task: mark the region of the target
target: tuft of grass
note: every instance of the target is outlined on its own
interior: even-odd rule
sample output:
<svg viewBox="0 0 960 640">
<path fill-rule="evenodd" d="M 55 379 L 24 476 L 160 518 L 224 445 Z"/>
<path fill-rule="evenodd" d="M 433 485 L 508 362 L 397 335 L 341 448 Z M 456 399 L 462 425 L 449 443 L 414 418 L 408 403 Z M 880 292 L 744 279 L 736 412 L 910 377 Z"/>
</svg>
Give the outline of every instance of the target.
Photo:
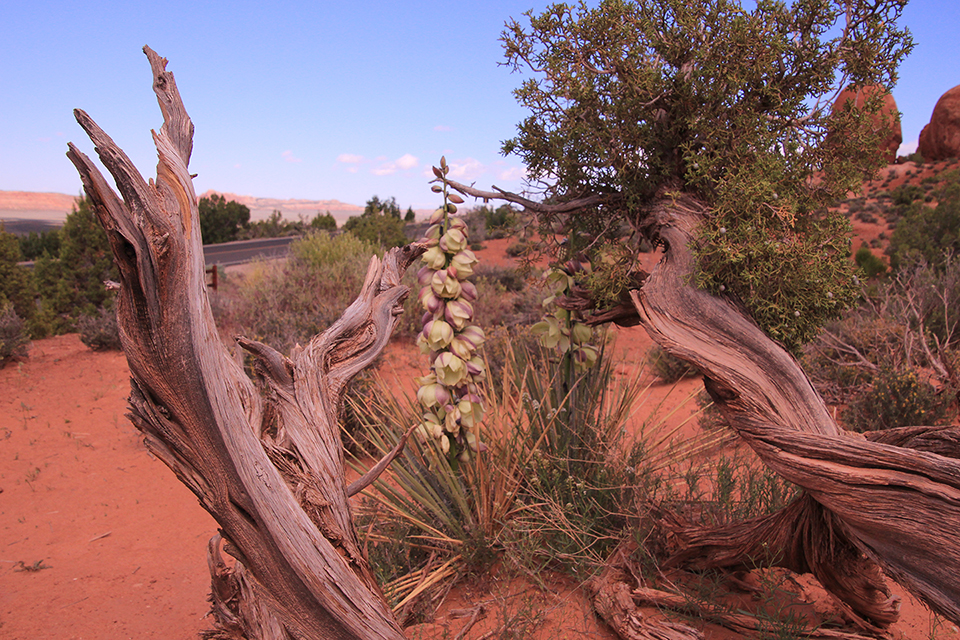
<svg viewBox="0 0 960 640">
<path fill-rule="evenodd" d="M 82 343 L 95 351 L 122 350 L 115 310 L 100 307 L 93 315 L 81 315 L 77 322 L 77 327 Z"/>
<path fill-rule="evenodd" d="M 25 321 L 18 316 L 10 303 L 0 304 L 0 368 L 4 367 L 7 363 L 23 359 L 27 356 L 30 343 L 29 332 Z"/>
</svg>

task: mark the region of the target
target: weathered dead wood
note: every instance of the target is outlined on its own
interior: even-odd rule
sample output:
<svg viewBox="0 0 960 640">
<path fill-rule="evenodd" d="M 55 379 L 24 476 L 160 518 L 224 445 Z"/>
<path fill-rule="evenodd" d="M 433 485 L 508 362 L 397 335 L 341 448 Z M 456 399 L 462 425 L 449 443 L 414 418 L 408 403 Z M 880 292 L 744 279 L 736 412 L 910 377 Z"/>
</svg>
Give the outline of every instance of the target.
<svg viewBox="0 0 960 640">
<path fill-rule="evenodd" d="M 719 606 L 712 606 L 708 603 L 694 603 L 679 595 L 655 589 L 641 587 L 631 591 L 632 600 L 639 606 L 666 608 L 702 617 L 712 623 L 723 626 L 752 638 L 756 634 L 763 634 L 759 637 L 771 637 L 778 631 L 774 625 L 766 624 L 752 615 L 732 613 Z M 872 636 L 867 636 L 835 629 L 817 627 L 802 629 L 803 637 L 812 640 L 872 640 Z"/>
<path fill-rule="evenodd" d="M 373 257 L 361 293 L 336 324 L 288 358 L 261 344 L 241 339 L 240 345 L 255 355 L 262 390 L 258 390 L 220 341 L 207 298 L 196 196 L 188 168 L 194 130 L 164 59 L 145 46 L 164 123 L 154 138 L 159 157 L 156 180 L 145 181 L 119 147 L 82 110 L 74 112 L 119 188 L 119 198 L 90 160 L 71 144 L 68 153 L 107 233 L 121 275 L 117 306 L 121 340 L 132 373 L 131 418 L 144 435 L 146 443 L 196 495 L 219 524 L 236 567 L 228 570 L 215 543 L 211 548 L 215 613 L 221 622 L 222 637 L 322 639 L 399 639 L 403 636 L 361 552 L 351 520 L 345 480 L 343 454 L 336 417 L 346 383 L 381 352 L 395 326 L 407 289 L 399 284 L 401 274 L 423 249 L 414 245 L 390 252 L 382 262 Z"/>
<path fill-rule="evenodd" d="M 812 573 L 829 593 L 843 595 L 835 603 L 848 620 L 864 630 L 876 634 L 899 618 L 899 598 L 877 588 L 884 585 L 884 578 L 876 563 L 864 557 L 842 529 L 830 526 L 832 515 L 806 492 L 782 510 L 771 515 L 720 527 L 692 527 L 664 513 L 664 523 L 673 531 L 675 552 L 665 564 L 665 568 L 681 566 L 690 569 L 724 568 L 748 570 L 758 566 L 785 568 L 796 573 Z"/>
<path fill-rule="evenodd" d="M 637 581 L 628 568 L 630 564 L 630 557 L 636 549 L 636 544 L 631 541 L 623 543 L 614 551 L 600 575 L 593 578 L 586 583 L 585 588 L 592 598 L 594 607 L 598 615 L 624 640 L 698 640 L 703 638 L 703 634 L 695 628 L 679 623 L 669 621 L 658 615 L 652 615 L 641 610 L 633 596 L 630 583 L 637 585 Z"/>
<path fill-rule="evenodd" d="M 952 621 L 960 623 L 960 550 L 955 533 L 960 529 L 960 464 L 955 457 L 876 442 L 840 430 L 794 358 L 770 339 L 732 301 L 695 289 L 691 284 L 694 271 L 693 247 L 697 226 L 707 213 L 704 207 L 690 198 L 681 196 L 662 199 L 651 213 L 667 252 L 633 298 L 643 324 L 657 343 L 672 355 L 695 365 L 706 375 L 708 391 L 739 435 L 780 475 L 804 488 L 824 509 L 816 527 L 822 527 L 824 541 L 835 532 L 884 568 L 885 572 Z M 884 593 L 883 582 L 876 582 L 873 597 L 864 602 L 859 593 L 833 591 L 862 617 L 880 628 L 888 624 L 894 604 Z M 807 556 L 807 563 L 831 561 L 829 556 L 818 559 Z"/>
</svg>

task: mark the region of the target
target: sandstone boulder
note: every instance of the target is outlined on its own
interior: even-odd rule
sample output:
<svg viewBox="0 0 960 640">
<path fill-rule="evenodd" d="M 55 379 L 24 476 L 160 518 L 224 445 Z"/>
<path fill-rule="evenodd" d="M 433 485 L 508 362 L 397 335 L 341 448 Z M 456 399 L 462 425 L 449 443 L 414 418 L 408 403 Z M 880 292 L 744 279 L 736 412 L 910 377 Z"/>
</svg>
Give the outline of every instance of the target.
<svg viewBox="0 0 960 640">
<path fill-rule="evenodd" d="M 902 141 L 902 135 L 899 112 L 895 101 L 891 93 L 884 87 L 877 85 L 872 85 L 860 88 L 848 87 L 841 92 L 833 106 L 832 112 L 847 108 L 849 103 L 856 108 L 862 108 L 868 98 L 873 96 L 879 91 L 883 93 L 881 110 L 871 119 L 875 130 L 884 130 L 888 133 L 881 141 L 880 148 L 887 162 L 892 164 L 896 159 L 898 150 Z"/>
<path fill-rule="evenodd" d="M 920 133 L 918 151 L 925 160 L 936 161 L 952 158 L 960 158 L 960 84 L 945 93 L 937 102 L 929 122 Z"/>
</svg>

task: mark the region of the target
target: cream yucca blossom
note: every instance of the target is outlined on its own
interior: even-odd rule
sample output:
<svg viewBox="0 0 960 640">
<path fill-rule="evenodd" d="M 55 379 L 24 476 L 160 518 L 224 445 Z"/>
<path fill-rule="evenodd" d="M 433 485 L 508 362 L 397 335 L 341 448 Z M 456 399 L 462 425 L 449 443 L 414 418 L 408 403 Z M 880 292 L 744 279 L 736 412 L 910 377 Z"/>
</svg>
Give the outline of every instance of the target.
<svg viewBox="0 0 960 640">
<path fill-rule="evenodd" d="M 445 307 L 444 317 L 449 324 L 459 330 L 464 330 L 472 319 L 474 310 L 471 303 L 461 298 L 449 301 Z"/>
<path fill-rule="evenodd" d="M 439 241 L 439 247 L 445 252 L 449 254 L 455 254 L 467 248 L 468 244 L 465 230 L 455 228 L 451 228 L 445 233 L 441 237 Z"/>
<path fill-rule="evenodd" d="M 438 245 L 430 248 L 421 256 L 421 259 L 428 268 L 436 270 L 444 268 L 446 264 L 447 257 L 445 252 Z"/>
<path fill-rule="evenodd" d="M 558 350 L 564 358 L 568 358 L 577 369 L 584 370 L 593 366 L 597 361 L 599 352 L 591 342 L 594 336 L 594 330 L 582 321 L 578 312 L 572 312 L 558 306 L 554 311 L 546 313 L 543 320 L 533 325 L 531 329 L 545 347 Z M 543 301 L 544 309 L 554 309 L 558 298 L 563 298 L 570 293 L 576 282 L 575 274 L 589 272 L 590 266 L 572 259 L 562 268 L 551 269 L 545 276 L 545 284 L 549 294 Z"/>
<path fill-rule="evenodd" d="M 474 312 L 472 303 L 478 296 L 477 288 L 466 279 L 473 274 L 478 257 L 469 249 L 468 227 L 464 221 L 449 215 L 456 212 L 456 204 L 464 202 L 458 195 L 448 193 L 445 177 L 448 171 L 445 159 L 441 159 L 440 169 L 433 169 L 437 179 L 432 191 L 444 194 L 444 205 L 431 215 L 430 226 L 420 243 L 428 248 L 421 258 L 423 265 L 417 275 L 420 290 L 418 298 L 424 310 L 423 327 L 417 338 L 417 345 L 431 360 L 431 374 L 417 379 L 420 387 L 416 395 L 425 411 L 417 432 L 424 438 L 436 440 L 444 453 L 455 452 L 461 460 L 468 460 L 471 453 L 484 450 L 477 431 L 484 411 L 478 385 L 485 377 L 484 363 L 476 352 L 485 340 L 484 332 L 472 323 Z"/>
<path fill-rule="evenodd" d="M 434 273 L 431 280 L 431 287 L 436 295 L 441 298 L 448 299 L 454 299 L 460 296 L 462 287 L 458 279 L 449 273 L 450 269 L 445 269 Z"/>
<path fill-rule="evenodd" d="M 422 332 L 424 340 L 431 351 L 439 351 L 447 347 L 454 338 L 454 331 L 452 326 L 443 320 L 438 319 L 427 322 Z"/>
<path fill-rule="evenodd" d="M 453 256 L 451 260 L 451 266 L 455 271 L 457 278 L 462 281 L 473 275 L 474 271 L 473 267 L 478 261 L 475 254 L 470 249 L 463 249 Z"/>
<path fill-rule="evenodd" d="M 454 353 L 448 351 L 440 352 L 434 362 L 434 371 L 440 383 L 450 387 L 457 387 L 468 375 L 466 362 Z"/>
</svg>

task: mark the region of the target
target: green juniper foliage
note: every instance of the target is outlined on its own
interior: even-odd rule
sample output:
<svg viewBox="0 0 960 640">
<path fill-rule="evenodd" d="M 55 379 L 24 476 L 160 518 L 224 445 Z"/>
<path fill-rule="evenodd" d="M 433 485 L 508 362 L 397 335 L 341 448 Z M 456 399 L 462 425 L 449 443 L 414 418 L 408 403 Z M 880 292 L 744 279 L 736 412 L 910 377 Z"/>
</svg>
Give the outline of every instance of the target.
<svg viewBox="0 0 960 640">
<path fill-rule="evenodd" d="M 249 226 L 250 218 L 250 208 L 233 200 L 227 201 L 223 195 L 214 194 L 209 197 L 201 197 L 198 204 L 200 226 L 204 244 L 215 244 L 239 240 L 243 231 Z"/>
<path fill-rule="evenodd" d="M 545 215 L 541 221 L 550 237 L 557 233 L 569 238 L 561 259 L 585 250 L 589 255 L 611 240 L 622 243 L 627 222 L 636 232 L 632 242 L 658 241 L 649 219 L 652 205 L 677 192 L 695 196 L 710 212 L 700 224 L 698 285 L 738 296 L 769 335 L 795 349 L 856 296 L 845 220 L 825 209 L 881 166 L 878 142 L 885 131 L 873 131 L 870 117 L 880 111 L 883 92 L 869 92 L 864 107 L 830 111 L 839 89 L 849 86 L 894 85 L 897 65 L 912 45 L 908 31 L 895 27 L 905 0 L 842 4 L 828 0 L 798 0 L 792 3 L 761 0 L 750 10 L 731 0 L 604 0 L 597 6 L 555 4 L 539 16 L 528 12 L 529 27 L 511 20 L 502 37 L 508 67 L 533 73 L 514 93 L 530 114 L 502 149 L 524 159 L 531 182 L 541 188 L 546 204 L 596 197 L 571 216 Z M 618 260 L 610 268 L 630 268 Z M 615 291 L 601 296 L 612 301 Z"/>
</svg>

